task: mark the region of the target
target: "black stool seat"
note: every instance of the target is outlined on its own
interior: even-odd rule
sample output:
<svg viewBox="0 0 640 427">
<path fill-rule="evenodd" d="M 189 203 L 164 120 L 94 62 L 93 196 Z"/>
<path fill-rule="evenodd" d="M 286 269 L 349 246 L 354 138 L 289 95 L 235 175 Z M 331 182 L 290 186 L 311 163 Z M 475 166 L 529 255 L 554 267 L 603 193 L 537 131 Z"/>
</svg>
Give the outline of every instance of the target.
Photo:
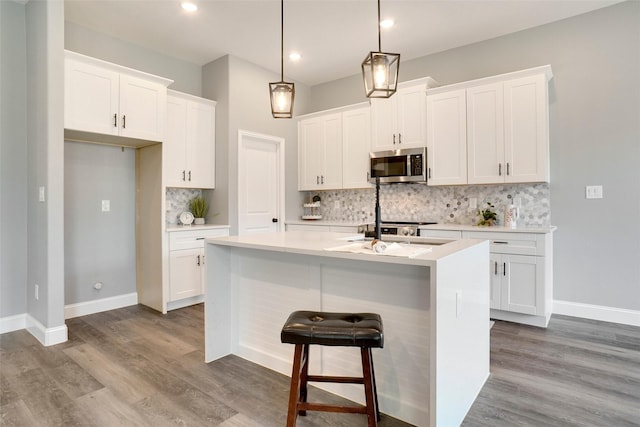
<svg viewBox="0 0 640 427">
<path fill-rule="evenodd" d="M 384 343 L 382 320 L 378 314 L 370 313 L 340 313 L 305 311 L 295 311 L 287 319 L 281 333 L 281 339 L 282 343 L 299 344 L 313 344 L 329 346 L 340 346 L 363 347 L 382 348 Z"/>
<path fill-rule="evenodd" d="M 287 420 L 287 427 L 294 427 L 298 415 L 305 416 L 307 411 L 322 411 L 346 413 L 357 413 L 367 415 L 368 427 L 376 427 L 380 417 L 371 348 L 383 348 L 384 340 L 382 321 L 378 314 L 370 313 L 346 313 L 303 311 L 295 311 L 290 315 L 281 331 L 281 339 L 283 343 L 295 344 Z M 359 347 L 362 361 L 362 377 L 355 377 L 309 375 L 309 349 L 310 345 Z M 346 406 L 307 402 L 307 382 L 351 383 L 364 385 L 366 405 Z"/>
</svg>

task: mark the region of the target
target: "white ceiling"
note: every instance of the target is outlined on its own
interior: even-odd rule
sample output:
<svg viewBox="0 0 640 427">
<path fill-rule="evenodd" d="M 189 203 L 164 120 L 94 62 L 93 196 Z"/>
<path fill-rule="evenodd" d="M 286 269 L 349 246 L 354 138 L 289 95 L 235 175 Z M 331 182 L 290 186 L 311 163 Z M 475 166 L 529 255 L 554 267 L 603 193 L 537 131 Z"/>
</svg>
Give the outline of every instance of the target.
<svg viewBox="0 0 640 427">
<path fill-rule="evenodd" d="M 181 10 L 180 0 L 65 0 L 65 19 L 80 25 L 176 58 L 203 65 L 227 54 L 236 56 L 278 73 L 280 69 L 280 0 L 192 0 L 200 8 L 195 14 Z M 381 17 L 395 20 L 394 28 L 382 30 L 382 50 L 401 54 L 402 61 L 492 38 L 584 13 L 616 3 L 621 0 L 381 0 Z M 360 73 L 360 64 L 370 50 L 377 50 L 377 4 L 375 0 L 286 0 L 284 4 L 285 56 L 294 49 L 304 56 L 295 64 L 285 57 L 285 78 L 312 85 Z"/>
</svg>

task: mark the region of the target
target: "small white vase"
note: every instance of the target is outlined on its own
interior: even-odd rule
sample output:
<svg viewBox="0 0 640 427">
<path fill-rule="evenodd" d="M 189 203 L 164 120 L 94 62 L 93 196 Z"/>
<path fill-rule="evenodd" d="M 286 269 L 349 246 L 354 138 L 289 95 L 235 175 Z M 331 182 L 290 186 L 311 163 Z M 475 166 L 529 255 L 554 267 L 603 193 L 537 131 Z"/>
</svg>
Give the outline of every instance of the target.
<svg viewBox="0 0 640 427">
<path fill-rule="evenodd" d="M 205 219 L 203 218 L 195 218 L 194 223 L 197 225 L 204 225 L 205 223 Z"/>
</svg>

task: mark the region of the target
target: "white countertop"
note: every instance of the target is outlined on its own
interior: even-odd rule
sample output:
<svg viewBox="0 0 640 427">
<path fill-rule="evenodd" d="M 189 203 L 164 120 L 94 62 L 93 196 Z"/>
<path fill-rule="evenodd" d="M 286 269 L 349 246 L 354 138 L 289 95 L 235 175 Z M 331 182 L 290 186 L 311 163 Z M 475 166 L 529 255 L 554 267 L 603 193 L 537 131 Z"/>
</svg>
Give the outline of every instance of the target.
<svg viewBox="0 0 640 427">
<path fill-rule="evenodd" d="M 524 227 L 513 228 L 501 226 L 481 226 L 458 224 L 434 224 L 432 225 L 424 225 L 419 227 L 420 229 L 429 230 L 438 230 L 461 231 L 488 232 L 520 233 L 525 233 L 544 234 L 554 232 L 557 228 L 556 226 Z"/>
<path fill-rule="evenodd" d="M 211 224 L 197 225 L 185 225 L 171 224 L 166 226 L 166 232 L 185 231 L 193 231 L 213 229 L 227 229 L 231 227 L 228 225 Z"/>
<path fill-rule="evenodd" d="M 355 235 L 348 233 L 302 231 L 281 232 L 212 238 L 205 239 L 206 243 L 225 246 L 274 251 L 281 252 L 347 259 L 365 260 L 389 263 L 433 266 L 437 260 L 470 247 L 481 244 L 482 240 L 469 239 L 445 240 L 446 244 L 433 245 L 431 251 L 412 258 L 371 253 L 355 253 L 326 250 L 353 243 L 349 239 L 362 238 L 362 235 Z M 442 239 L 432 239 L 437 241 Z"/>
<path fill-rule="evenodd" d="M 372 222 L 360 221 L 341 221 L 333 220 L 333 221 L 321 219 L 319 220 L 309 220 L 297 219 L 295 220 L 285 220 L 285 224 L 299 224 L 321 226 L 353 226 L 355 227 L 368 224 L 372 224 Z"/>
</svg>

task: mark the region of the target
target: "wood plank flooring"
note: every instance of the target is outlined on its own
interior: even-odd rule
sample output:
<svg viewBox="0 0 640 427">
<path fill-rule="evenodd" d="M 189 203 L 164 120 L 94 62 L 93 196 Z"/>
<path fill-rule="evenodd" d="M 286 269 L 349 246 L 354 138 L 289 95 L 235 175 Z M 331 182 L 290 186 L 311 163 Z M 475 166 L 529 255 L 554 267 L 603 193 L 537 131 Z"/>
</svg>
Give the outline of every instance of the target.
<svg viewBox="0 0 640 427">
<path fill-rule="evenodd" d="M 68 320 L 69 342 L 44 348 L 25 330 L 0 335 L 0 426 L 219 426 L 226 427 L 285 426 L 289 378 L 234 356 L 229 356 L 209 364 L 204 364 L 203 324 L 204 318 L 203 305 L 196 305 L 162 315 L 139 305 Z M 498 321 L 491 331 L 491 376 L 463 423 L 463 427 L 500 426 L 640 426 L 640 328 L 554 315 L 547 330 Z M 300 427 L 331 426 L 366 426 L 366 416 L 351 414 L 310 413 L 297 422 Z M 310 392 L 310 399 L 334 403 L 343 402 L 341 398 L 314 388 Z M 384 415 L 379 427 L 396 427 L 409 425 Z"/>
</svg>

